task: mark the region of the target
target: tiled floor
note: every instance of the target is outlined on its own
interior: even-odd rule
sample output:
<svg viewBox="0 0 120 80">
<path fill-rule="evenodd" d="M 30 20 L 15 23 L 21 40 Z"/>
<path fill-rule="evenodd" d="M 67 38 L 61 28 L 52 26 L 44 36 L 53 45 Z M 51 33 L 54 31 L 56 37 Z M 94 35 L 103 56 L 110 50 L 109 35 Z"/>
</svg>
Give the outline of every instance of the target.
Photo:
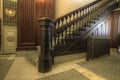
<svg viewBox="0 0 120 80">
<path fill-rule="evenodd" d="M 52 70 L 52 71 L 42 74 L 44 73 L 39 73 L 37 70 L 37 66 L 34 61 L 39 54 L 38 53 L 40 52 L 34 51 L 20 51 L 19 53 L 18 51 L 16 55 L 12 55 L 7 57 L 8 60 L 14 60 L 14 61 L 8 72 L 5 77 L 4 80 L 120 80 L 119 76 L 120 72 L 120 54 L 116 52 L 112 52 L 111 56 L 104 56 L 99 58 L 92 61 L 85 61 L 85 58 L 74 60 L 67 62 L 57 64 L 53 65 Z M 115 67 L 109 67 L 110 66 L 114 66 L 112 65 L 116 66 L 114 70 L 113 68 Z M 103 72 L 103 74 L 105 70 L 105 73 L 106 74 L 101 75 L 102 71 Z M 105 65 L 106 63 L 106 67 L 101 67 Z M 1 60 L 4 57 L 0 57 Z M 109 73 L 107 72 L 111 72 L 112 73 Z M 110 74 L 114 74 L 115 75 L 112 75 Z M 98 66 L 98 70 L 97 68 Z M 2 80 L 1 78 L 0 80 Z M 105 62 L 102 62 L 103 61 Z M 107 65 L 108 63 L 108 66 Z"/>
</svg>

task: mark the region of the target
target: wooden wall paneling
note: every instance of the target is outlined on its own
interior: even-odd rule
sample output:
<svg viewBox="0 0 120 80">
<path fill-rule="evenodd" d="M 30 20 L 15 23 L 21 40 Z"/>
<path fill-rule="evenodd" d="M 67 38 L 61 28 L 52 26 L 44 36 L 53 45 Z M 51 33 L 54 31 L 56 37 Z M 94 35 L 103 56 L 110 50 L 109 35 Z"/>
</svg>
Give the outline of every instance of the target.
<svg viewBox="0 0 120 80">
<path fill-rule="evenodd" d="M 36 42 L 35 35 L 35 21 L 34 23 L 35 19 L 34 21 L 35 15 L 35 11 L 34 13 L 35 9 L 35 4 L 34 0 L 18 0 L 18 48 L 16 49 L 21 50 L 30 50 L 34 49 L 32 50 L 36 49 L 36 45 L 35 40 Z"/>
<path fill-rule="evenodd" d="M 118 14 L 117 13 L 113 13 L 112 21 L 111 32 L 111 47 L 116 48 L 117 48 L 118 44 L 118 40 L 117 42 L 118 38 Z"/>
<path fill-rule="evenodd" d="M 119 15 L 118 24 L 118 46 L 120 46 L 120 14 L 117 15 Z"/>
<path fill-rule="evenodd" d="M 55 13 L 55 3 L 54 1 L 56 0 L 18 0 L 18 48 L 16 49 L 21 50 L 22 50 L 26 49 L 24 50 L 36 49 L 36 47 L 35 46 L 40 44 L 40 36 L 41 36 L 40 32 L 40 28 L 39 24 L 38 19 L 45 16 L 45 11 L 43 10 L 46 10 L 47 16 L 54 19 Z"/>
<path fill-rule="evenodd" d="M 0 19 L 0 50 L 1 48 L 1 41 L 2 37 L 1 39 L 2 35 L 1 34 L 2 34 L 1 27 L 2 29 L 1 24 L 1 17 Z"/>
<path fill-rule="evenodd" d="M 49 15 L 49 17 L 53 19 L 55 19 L 55 0 L 49 0 L 50 5 L 49 6 L 51 7 L 48 7 L 52 9 L 49 9 L 50 14 L 49 12 L 50 17 Z"/>
<path fill-rule="evenodd" d="M 56 18 L 55 17 L 55 0 L 45 0 L 45 15 L 52 19 Z"/>
<path fill-rule="evenodd" d="M 40 35 L 41 37 L 40 30 L 40 26 L 38 20 L 38 19 L 45 16 L 45 10 L 44 12 L 45 8 L 44 10 L 44 4 L 45 0 L 35 0 L 35 21 L 36 35 L 36 41 L 37 45 L 40 45 L 40 39 L 41 41 L 40 37 L 41 39 Z"/>
</svg>

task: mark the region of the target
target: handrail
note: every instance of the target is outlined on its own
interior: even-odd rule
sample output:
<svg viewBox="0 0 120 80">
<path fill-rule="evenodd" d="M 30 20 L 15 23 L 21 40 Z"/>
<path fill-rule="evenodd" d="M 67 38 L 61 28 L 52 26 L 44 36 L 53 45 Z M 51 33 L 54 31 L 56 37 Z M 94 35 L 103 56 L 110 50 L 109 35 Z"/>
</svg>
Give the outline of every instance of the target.
<svg viewBox="0 0 120 80">
<path fill-rule="evenodd" d="M 102 0 L 95 0 L 97 1 L 90 2 L 90 3 L 83 6 L 70 12 L 62 16 L 61 16 L 54 20 L 55 22 L 62 18 L 67 16 L 68 15 L 72 14 L 80 10 L 84 9 L 84 8 L 94 4 L 101 1 Z"/>
</svg>

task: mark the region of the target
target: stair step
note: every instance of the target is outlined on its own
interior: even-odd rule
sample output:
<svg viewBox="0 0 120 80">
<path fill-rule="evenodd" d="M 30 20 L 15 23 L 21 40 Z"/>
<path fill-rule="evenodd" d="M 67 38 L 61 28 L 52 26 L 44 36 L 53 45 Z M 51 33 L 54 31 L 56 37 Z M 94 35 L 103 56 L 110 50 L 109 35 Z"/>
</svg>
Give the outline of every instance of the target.
<svg viewBox="0 0 120 80">
<path fill-rule="evenodd" d="M 54 64 L 58 64 L 71 61 L 81 59 L 85 59 L 86 55 L 86 52 L 81 52 L 83 53 L 78 53 L 66 55 L 58 56 L 54 57 Z"/>
</svg>

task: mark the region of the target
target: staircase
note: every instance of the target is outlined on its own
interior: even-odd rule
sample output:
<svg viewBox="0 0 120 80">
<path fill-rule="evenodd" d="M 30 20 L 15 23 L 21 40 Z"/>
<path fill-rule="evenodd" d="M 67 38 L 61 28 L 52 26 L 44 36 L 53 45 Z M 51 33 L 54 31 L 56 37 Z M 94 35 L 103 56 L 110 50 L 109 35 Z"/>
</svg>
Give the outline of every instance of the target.
<svg viewBox="0 0 120 80">
<path fill-rule="evenodd" d="M 110 15 L 111 10 L 113 10 L 116 6 L 116 2 L 113 0 L 99 0 L 95 1 L 78 9 L 71 12 L 70 13 L 63 16 L 59 18 L 54 21 L 55 23 L 55 25 L 52 32 L 51 47 L 51 52 L 53 55 L 54 56 L 64 55 L 73 53 L 82 52 L 86 51 L 86 41 L 87 37 L 92 34 L 93 31 L 92 31 L 96 26 L 99 23 L 106 18 L 109 13 Z M 92 32 L 90 33 L 88 32 Z M 89 35 L 87 34 L 89 33 Z"/>
<path fill-rule="evenodd" d="M 52 55 L 52 60 L 54 64 L 54 57 L 57 56 L 71 54 L 81 52 L 85 52 L 87 48 L 87 39 L 88 37 L 93 35 L 95 33 L 92 33 L 96 30 L 96 26 L 102 21 L 110 14 L 111 14 L 112 10 L 114 10 L 117 6 L 116 0 L 97 0 L 93 2 L 84 6 L 69 13 L 53 21 L 54 22 L 54 26 L 49 23 L 48 22 L 52 20 L 45 18 L 44 18 L 39 21 L 41 21 L 40 23 L 42 27 L 44 25 L 48 28 L 44 28 L 42 28 L 46 30 L 45 31 L 41 33 L 44 34 L 43 37 L 44 38 L 42 43 L 43 47 L 41 45 L 42 49 L 42 53 L 39 58 L 39 61 L 42 61 L 39 67 L 39 68 L 43 65 L 42 62 L 46 64 L 47 67 L 45 68 L 48 68 L 47 64 L 48 65 L 50 66 L 51 60 L 50 55 Z M 52 26 L 52 30 L 50 26 L 48 27 L 46 25 L 50 25 Z M 47 22 L 43 22 L 44 20 L 47 21 Z M 43 72 L 47 72 L 45 71 L 40 71 Z M 47 24 L 43 24 L 44 23 L 45 23 Z M 46 32 L 47 31 L 49 32 Z M 48 37 L 45 37 L 46 36 Z"/>
</svg>

